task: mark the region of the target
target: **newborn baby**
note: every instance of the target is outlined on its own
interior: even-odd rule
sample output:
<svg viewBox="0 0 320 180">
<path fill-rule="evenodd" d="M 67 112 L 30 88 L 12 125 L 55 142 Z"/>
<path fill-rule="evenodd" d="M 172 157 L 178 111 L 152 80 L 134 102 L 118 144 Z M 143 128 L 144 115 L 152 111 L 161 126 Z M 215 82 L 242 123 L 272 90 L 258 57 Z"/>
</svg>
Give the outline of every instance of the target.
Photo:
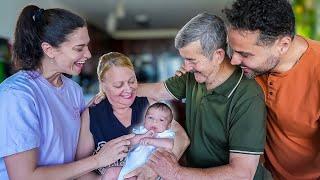
<svg viewBox="0 0 320 180">
<path fill-rule="evenodd" d="M 133 133 L 138 134 L 130 141 L 133 145 L 130 150 L 126 158 L 125 166 L 122 168 L 118 177 L 118 180 L 123 180 L 125 175 L 139 167 L 143 166 L 147 161 L 149 157 L 156 149 L 158 147 L 164 148 L 171 151 L 173 147 L 174 138 L 175 134 L 169 127 L 173 118 L 173 113 L 169 106 L 163 103 L 158 102 L 149 106 L 146 112 L 144 122 L 144 127 L 140 127 L 133 129 Z"/>
</svg>

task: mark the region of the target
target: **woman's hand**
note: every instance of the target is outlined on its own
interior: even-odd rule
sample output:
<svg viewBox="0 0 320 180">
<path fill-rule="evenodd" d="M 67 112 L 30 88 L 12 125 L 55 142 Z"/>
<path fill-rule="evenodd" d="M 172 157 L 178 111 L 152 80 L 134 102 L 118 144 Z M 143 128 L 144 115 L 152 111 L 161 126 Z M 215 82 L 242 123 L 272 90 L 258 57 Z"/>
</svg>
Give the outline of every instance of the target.
<svg viewBox="0 0 320 180">
<path fill-rule="evenodd" d="M 96 155 L 94 155 L 95 160 L 96 158 L 97 164 L 97 168 L 104 167 L 109 165 L 126 156 L 129 148 L 130 142 L 130 138 L 134 137 L 134 134 L 128 134 L 130 135 L 125 135 L 112 140 L 111 140 L 105 144 L 103 146 Z"/>
<path fill-rule="evenodd" d="M 130 139 L 131 145 L 134 145 L 140 143 L 141 139 L 149 137 L 153 137 L 155 134 L 156 133 L 152 130 L 150 130 L 144 134 L 140 135 L 136 134 L 134 138 Z"/>
</svg>

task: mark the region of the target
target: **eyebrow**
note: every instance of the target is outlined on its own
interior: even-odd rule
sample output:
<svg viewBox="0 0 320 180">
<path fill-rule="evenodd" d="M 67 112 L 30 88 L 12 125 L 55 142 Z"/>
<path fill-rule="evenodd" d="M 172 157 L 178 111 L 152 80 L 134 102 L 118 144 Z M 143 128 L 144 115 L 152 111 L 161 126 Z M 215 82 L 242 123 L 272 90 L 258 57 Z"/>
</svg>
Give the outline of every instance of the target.
<svg viewBox="0 0 320 180">
<path fill-rule="evenodd" d="M 191 58 L 189 58 L 185 57 L 184 59 L 188 61 L 195 61 L 195 59 Z"/>
<path fill-rule="evenodd" d="M 80 47 L 78 46 L 82 47 L 86 46 L 86 44 L 78 44 L 80 45 L 75 45 L 75 47 Z"/>
<path fill-rule="evenodd" d="M 248 52 L 238 51 L 235 50 L 233 51 L 241 55 L 242 56 L 254 56 L 254 54 Z"/>
</svg>

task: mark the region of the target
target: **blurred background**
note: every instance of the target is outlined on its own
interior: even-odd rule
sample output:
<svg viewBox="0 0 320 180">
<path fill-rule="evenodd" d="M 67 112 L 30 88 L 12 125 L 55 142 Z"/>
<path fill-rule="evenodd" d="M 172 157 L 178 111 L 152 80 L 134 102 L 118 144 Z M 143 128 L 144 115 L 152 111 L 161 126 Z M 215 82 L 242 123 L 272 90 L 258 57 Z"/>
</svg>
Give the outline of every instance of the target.
<svg viewBox="0 0 320 180">
<path fill-rule="evenodd" d="M 98 84 L 96 74 L 96 68 L 99 56 L 110 51 L 117 51 L 128 55 L 133 61 L 139 82 L 154 82 L 164 80 L 173 75 L 183 61 L 174 47 L 174 38 L 178 30 L 191 18 L 197 14 L 205 11 L 222 16 L 221 9 L 231 4 L 233 0 L 44 0 L 38 1 L 16 0 L 2 0 L 0 10 L 0 83 L 14 72 L 11 68 L 11 47 L 14 29 L 17 17 L 23 7 L 29 4 L 34 4 L 45 9 L 58 7 L 68 9 L 79 14 L 87 20 L 91 39 L 90 48 L 93 56 L 91 60 L 87 62 L 81 74 L 72 78 L 82 86 L 87 102 L 98 90 Z M 320 0 L 292 0 L 291 2 L 296 15 L 297 33 L 310 38 L 320 40 Z"/>
</svg>

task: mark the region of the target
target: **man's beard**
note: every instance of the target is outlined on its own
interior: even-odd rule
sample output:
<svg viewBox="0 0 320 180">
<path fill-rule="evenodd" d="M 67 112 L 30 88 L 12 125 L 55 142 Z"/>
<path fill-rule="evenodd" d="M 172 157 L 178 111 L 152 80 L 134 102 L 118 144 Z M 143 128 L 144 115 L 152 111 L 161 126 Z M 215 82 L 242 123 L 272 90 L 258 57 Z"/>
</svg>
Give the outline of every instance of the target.
<svg viewBox="0 0 320 180">
<path fill-rule="evenodd" d="M 254 79 L 257 76 L 259 76 L 267 73 L 271 71 L 270 70 L 274 69 L 278 64 L 280 60 L 279 59 L 279 58 L 272 55 L 270 56 L 269 56 L 264 64 L 262 64 L 259 68 L 253 69 L 247 68 L 252 72 L 246 73 L 245 72 L 245 76 L 250 79 Z M 244 66 L 242 67 L 247 67 L 245 66 Z"/>
</svg>

